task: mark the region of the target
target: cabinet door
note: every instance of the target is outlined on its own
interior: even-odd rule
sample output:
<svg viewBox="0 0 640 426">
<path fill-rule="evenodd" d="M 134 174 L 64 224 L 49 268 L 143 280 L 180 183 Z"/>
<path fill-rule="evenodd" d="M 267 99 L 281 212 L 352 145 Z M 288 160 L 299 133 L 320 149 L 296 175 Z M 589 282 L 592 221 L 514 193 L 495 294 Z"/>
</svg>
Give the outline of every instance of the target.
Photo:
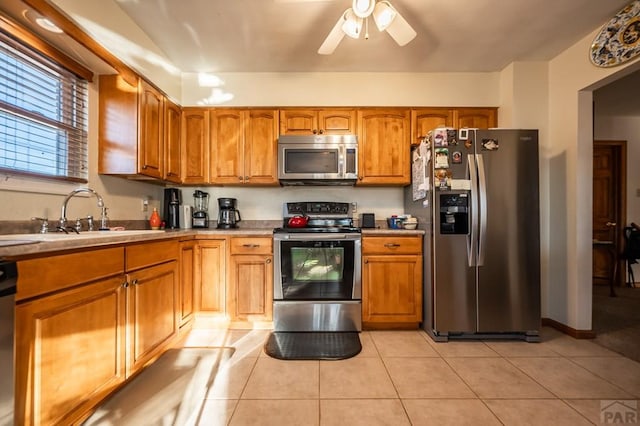
<svg viewBox="0 0 640 426">
<path fill-rule="evenodd" d="M 225 265 L 226 253 L 226 245 L 224 240 L 202 240 L 198 242 L 195 297 L 197 310 L 203 312 L 224 314 L 226 311 L 225 285 L 226 279 L 226 269 Z"/>
<path fill-rule="evenodd" d="M 228 310 L 232 321 L 272 321 L 273 290 L 273 268 L 271 255 L 231 255 L 230 268 Z"/>
<path fill-rule="evenodd" d="M 280 135 L 310 135 L 318 133 L 318 116 L 317 111 L 313 110 L 295 109 L 284 109 L 280 111 Z"/>
<path fill-rule="evenodd" d="M 459 108 L 455 110 L 455 122 L 457 128 L 465 128 L 463 127 L 485 129 L 495 127 L 497 127 L 497 110 L 494 108 Z"/>
<path fill-rule="evenodd" d="M 181 169 L 182 175 L 182 182 L 188 184 L 201 184 L 209 182 L 209 111 L 195 108 L 184 108 L 182 116 L 182 165 Z"/>
<path fill-rule="evenodd" d="M 346 109 L 342 110 L 338 109 L 334 110 L 323 110 L 318 111 L 318 119 L 319 133 L 330 134 L 355 134 L 357 130 L 356 123 L 356 112 L 352 109 Z"/>
<path fill-rule="evenodd" d="M 278 185 L 277 172 L 277 150 L 278 128 L 278 110 L 251 110 L 246 112 L 245 121 L 244 168 L 244 184 L 269 185 Z"/>
<path fill-rule="evenodd" d="M 454 126 L 454 115 L 453 110 L 445 108 L 424 108 L 422 109 L 415 109 L 411 111 L 411 124 L 412 122 L 411 137 L 410 141 L 412 145 L 418 145 L 428 132 L 440 126 Z"/>
<path fill-rule="evenodd" d="M 74 424 L 81 415 L 97 403 L 125 380 L 125 300 L 124 275 L 101 280 L 18 305 L 16 309 L 16 401 L 15 424 Z"/>
<path fill-rule="evenodd" d="M 180 259 L 179 308 L 180 326 L 184 325 L 193 318 L 194 310 L 194 292 L 195 282 L 196 250 L 196 240 L 186 241 L 180 243 Z"/>
<path fill-rule="evenodd" d="M 142 367 L 163 349 L 163 344 L 176 334 L 178 329 L 177 301 L 178 297 L 178 270 L 176 260 L 166 263 L 138 270 L 128 274 L 128 310 L 129 338 L 127 346 L 127 377 Z"/>
<path fill-rule="evenodd" d="M 410 183 L 410 172 L 409 168 L 410 146 L 409 135 L 410 115 L 408 110 L 400 109 L 358 110 L 359 173 L 358 184 L 385 185 L 406 185 Z"/>
<path fill-rule="evenodd" d="M 165 100 L 164 131 L 164 137 L 165 159 L 164 164 L 165 168 L 164 173 L 164 179 L 171 182 L 177 183 L 181 183 L 181 110 L 179 106 L 168 100 Z"/>
<path fill-rule="evenodd" d="M 362 291 L 363 322 L 380 323 L 419 323 L 422 319 L 422 257 L 418 255 L 363 255 Z"/>
<path fill-rule="evenodd" d="M 219 109 L 210 111 L 211 153 L 210 157 L 211 161 L 210 174 L 212 183 L 229 184 L 239 184 L 244 182 L 244 169 L 243 161 L 244 151 L 243 147 L 244 143 L 244 111 L 231 109 Z"/>
<path fill-rule="evenodd" d="M 139 96 L 139 140 L 138 165 L 140 174 L 161 179 L 163 177 L 164 151 L 163 147 L 164 143 L 163 123 L 164 103 L 164 98 L 162 94 L 143 80 L 140 80 Z"/>
</svg>

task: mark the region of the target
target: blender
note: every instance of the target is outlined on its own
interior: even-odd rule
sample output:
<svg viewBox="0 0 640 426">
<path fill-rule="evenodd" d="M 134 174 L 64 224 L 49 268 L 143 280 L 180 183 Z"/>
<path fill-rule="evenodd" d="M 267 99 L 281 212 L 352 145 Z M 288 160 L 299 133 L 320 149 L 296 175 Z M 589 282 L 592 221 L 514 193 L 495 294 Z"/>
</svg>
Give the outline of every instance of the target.
<svg viewBox="0 0 640 426">
<path fill-rule="evenodd" d="M 196 190 L 193 195 L 194 197 L 194 204 L 193 219 L 192 228 L 208 228 L 209 226 L 208 208 L 209 200 L 209 194 L 200 190 Z"/>
</svg>

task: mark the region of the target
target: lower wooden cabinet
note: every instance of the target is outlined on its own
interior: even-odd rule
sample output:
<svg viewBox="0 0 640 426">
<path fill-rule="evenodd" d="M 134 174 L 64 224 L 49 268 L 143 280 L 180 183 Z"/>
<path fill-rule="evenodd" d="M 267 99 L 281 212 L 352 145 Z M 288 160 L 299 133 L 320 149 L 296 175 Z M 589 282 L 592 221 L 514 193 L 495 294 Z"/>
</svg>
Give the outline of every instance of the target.
<svg viewBox="0 0 640 426">
<path fill-rule="evenodd" d="M 75 424 L 128 377 L 161 354 L 177 334 L 179 320 L 178 311 L 178 241 L 166 240 L 158 242 L 137 244 L 124 247 L 89 250 L 18 261 L 18 288 L 22 288 L 16 299 L 16 400 L 15 423 L 20 425 Z"/>
<path fill-rule="evenodd" d="M 180 251 L 179 262 L 180 274 L 178 306 L 180 325 L 182 327 L 194 318 L 194 296 L 196 267 L 196 250 L 197 244 L 195 240 L 180 241 Z"/>
<path fill-rule="evenodd" d="M 228 282 L 228 300 L 227 304 L 228 314 L 232 321 L 272 321 L 273 291 L 273 270 L 272 237 L 232 237 L 230 241 L 230 262 Z"/>
<path fill-rule="evenodd" d="M 128 324 L 129 328 L 127 350 L 127 377 L 142 367 L 155 356 L 159 354 L 163 344 L 176 335 L 178 328 L 177 308 L 178 288 L 178 272 L 176 260 L 142 269 L 127 274 L 128 290 Z"/>
<path fill-rule="evenodd" d="M 198 240 L 196 256 L 196 269 L 195 274 L 196 278 L 195 293 L 195 297 L 196 311 L 200 312 L 216 314 L 226 314 L 226 292 L 225 288 L 226 276 L 226 243 L 224 239 L 218 240 Z"/>
<path fill-rule="evenodd" d="M 48 295 L 22 301 L 16 306 L 16 400 L 15 425 L 72 424 L 125 380 L 126 312 L 126 292 L 123 249 L 117 249 L 97 250 L 84 254 L 85 263 L 68 271 L 71 277 L 81 275 L 85 277 L 86 281 L 64 291 L 52 292 L 59 285 L 64 288 L 66 282 L 56 282 L 49 277 L 43 280 L 51 284 Z M 19 262 L 19 287 L 46 273 L 46 264 L 66 267 L 78 254 L 70 254 Z M 111 277 L 99 277 L 104 271 L 93 277 L 86 271 L 93 262 L 99 262 L 105 254 L 119 256 L 119 267 L 112 271 Z M 112 258 L 110 264 L 118 264 Z"/>
<path fill-rule="evenodd" d="M 409 325 L 417 327 L 422 318 L 422 236 L 376 236 L 368 237 L 364 236 L 362 240 L 363 266 L 362 271 L 362 304 L 363 324 L 370 327 L 389 325 L 405 326 Z"/>
</svg>

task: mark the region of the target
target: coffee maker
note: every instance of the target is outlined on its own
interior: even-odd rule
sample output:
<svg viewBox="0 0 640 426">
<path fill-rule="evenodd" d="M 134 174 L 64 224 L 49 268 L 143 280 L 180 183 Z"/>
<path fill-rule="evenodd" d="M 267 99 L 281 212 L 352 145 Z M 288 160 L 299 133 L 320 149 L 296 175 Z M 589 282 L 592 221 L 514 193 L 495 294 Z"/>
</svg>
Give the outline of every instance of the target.
<svg viewBox="0 0 640 426">
<path fill-rule="evenodd" d="M 237 199 L 233 198 L 218 198 L 219 211 L 217 228 L 228 229 L 237 227 L 237 222 L 241 222 L 241 217 L 239 212 L 237 209 Z"/>
<path fill-rule="evenodd" d="M 192 224 L 193 228 L 208 228 L 209 226 L 208 208 L 209 200 L 209 194 L 200 190 L 196 190 L 193 195 L 194 196 L 194 200 L 193 219 Z"/>
<path fill-rule="evenodd" d="M 176 188 L 166 188 L 164 191 L 164 208 L 163 212 L 164 216 L 165 226 L 168 229 L 176 229 L 180 227 L 180 214 L 181 194 L 180 189 Z"/>
</svg>

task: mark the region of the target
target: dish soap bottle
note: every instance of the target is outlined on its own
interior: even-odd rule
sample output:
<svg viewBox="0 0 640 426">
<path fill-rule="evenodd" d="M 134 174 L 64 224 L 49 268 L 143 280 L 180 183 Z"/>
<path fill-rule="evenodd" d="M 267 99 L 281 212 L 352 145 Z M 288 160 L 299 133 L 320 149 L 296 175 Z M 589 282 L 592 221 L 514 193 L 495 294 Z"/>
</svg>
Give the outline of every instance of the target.
<svg viewBox="0 0 640 426">
<path fill-rule="evenodd" d="M 160 230 L 161 220 L 160 216 L 157 211 L 157 208 L 154 207 L 153 211 L 150 217 L 149 222 L 152 230 Z"/>
</svg>

